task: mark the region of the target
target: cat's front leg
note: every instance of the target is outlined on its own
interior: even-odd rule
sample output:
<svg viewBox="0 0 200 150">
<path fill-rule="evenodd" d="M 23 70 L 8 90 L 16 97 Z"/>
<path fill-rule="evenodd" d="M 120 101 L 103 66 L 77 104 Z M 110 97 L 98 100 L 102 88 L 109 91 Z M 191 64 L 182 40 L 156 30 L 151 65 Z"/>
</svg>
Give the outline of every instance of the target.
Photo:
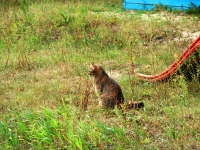
<svg viewBox="0 0 200 150">
<path fill-rule="evenodd" d="M 101 100 L 100 99 L 102 107 L 105 108 L 114 108 L 115 102 L 114 101 L 114 97 L 113 99 L 112 95 L 105 93 L 107 94 L 103 94 L 100 96 Z"/>
</svg>

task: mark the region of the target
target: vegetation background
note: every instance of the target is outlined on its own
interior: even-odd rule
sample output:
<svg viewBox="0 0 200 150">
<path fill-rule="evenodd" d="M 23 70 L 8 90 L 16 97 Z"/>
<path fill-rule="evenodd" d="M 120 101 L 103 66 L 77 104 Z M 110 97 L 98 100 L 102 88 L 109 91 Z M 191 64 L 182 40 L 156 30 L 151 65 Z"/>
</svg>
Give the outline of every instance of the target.
<svg viewBox="0 0 200 150">
<path fill-rule="evenodd" d="M 175 75 L 166 82 L 158 83 L 140 82 L 135 75 L 136 72 L 151 74 L 158 73 L 166 69 L 200 33 L 200 19 L 198 15 L 187 14 L 186 12 L 165 10 L 158 7 L 152 11 L 127 11 L 122 9 L 122 0 L 72 0 L 68 1 L 62 0 L 2 0 L 0 4 L 0 129 L 0 149 L 200 149 L 200 143 L 200 86 L 199 81 L 195 78 L 190 82 L 186 81 L 183 75 Z M 118 81 L 122 88 L 126 100 L 142 101 L 146 104 L 144 110 L 131 110 L 123 112 L 117 109 L 111 110 L 103 110 L 97 107 L 98 103 L 98 98 L 94 91 L 92 80 L 87 74 L 91 61 L 100 64 L 104 67 L 111 77 Z"/>
</svg>

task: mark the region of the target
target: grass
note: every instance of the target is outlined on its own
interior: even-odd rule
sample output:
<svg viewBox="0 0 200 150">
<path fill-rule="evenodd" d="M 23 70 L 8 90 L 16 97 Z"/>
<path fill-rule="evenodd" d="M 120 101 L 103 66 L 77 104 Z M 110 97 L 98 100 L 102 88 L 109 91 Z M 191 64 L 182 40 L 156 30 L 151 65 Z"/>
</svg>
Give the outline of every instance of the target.
<svg viewBox="0 0 200 150">
<path fill-rule="evenodd" d="M 160 12 L 146 12 L 126 11 L 121 8 L 121 1 L 58 1 L 39 1 L 32 3 L 28 1 L 16 1 L 17 3 L 10 1 L 1 2 L 0 20 L 0 100 L 0 149 L 198 149 L 200 141 L 199 98 L 200 83 L 195 78 L 188 83 L 182 75 L 174 77 L 167 82 L 153 84 L 139 81 L 133 72 L 140 72 L 149 74 L 158 73 L 166 69 L 182 52 L 192 41 L 189 37 L 194 33 L 200 30 L 200 21 L 198 17 L 184 13 L 180 14 L 166 11 Z M 90 62 L 101 64 L 122 87 L 126 102 L 131 99 L 144 102 L 146 107 L 142 110 L 132 110 L 122 113 L 119 109 L 109 110 L 104 110 L 97 108 L 98 98 L 91 83 L 92 79 L 87 74 Z M 88 101 L 87 105 L 81 106 Z M 188 34 L 183 36 L 183 32 Z"/>
</svg>

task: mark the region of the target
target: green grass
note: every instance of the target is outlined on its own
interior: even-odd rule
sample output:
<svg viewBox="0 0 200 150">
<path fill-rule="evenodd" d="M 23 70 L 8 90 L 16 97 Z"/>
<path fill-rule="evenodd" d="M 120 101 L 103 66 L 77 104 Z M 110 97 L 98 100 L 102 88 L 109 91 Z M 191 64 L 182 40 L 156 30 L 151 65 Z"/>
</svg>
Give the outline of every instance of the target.
<svg viewBox="0 0 200 150">
<path fill-rule="evenodd" d="M 159 83 L 140 82 L 133 72 L 133 68 L 138 72 L 150 74 L 161 72 L 170 66 L 182 52 L 192 41 L 189 34 L 200 30 L 200 21 L 198 17 L 183 13 L 179 15 L 171 12 L 148 12 L 126 11 L 122 9 L 121 1 L 38 1 L 33 3 L 19 0 L 15 3 L 11 1 L 6 1 L 0 5 L 0 53 L 0 149 L 200 149 L 200 135 L 200 110 L 199 95 L 200 85 L 196 78 L 188 83 L 183 76 L 175 76 L 167 82 Z M 91 62 L 101 64 L 112 77 L 117 80 L 122 88 L 127 103 L 131 99 L 144 102 L 145 106 L 143 110 L 132 110 L 122 113 L 119 109 L 109 110 L 103 110 L 97 107 L 98 103 L 98 98 L 92 85 L 92 80 L 87 73 Z M 87 111 L 82 110 L 84 100 L 88 100 Z M 187 36 L 183 37 L 183 32 L 188 32 Z M 154 17 L 155 13 L 159 17 Z"/>
</svg>

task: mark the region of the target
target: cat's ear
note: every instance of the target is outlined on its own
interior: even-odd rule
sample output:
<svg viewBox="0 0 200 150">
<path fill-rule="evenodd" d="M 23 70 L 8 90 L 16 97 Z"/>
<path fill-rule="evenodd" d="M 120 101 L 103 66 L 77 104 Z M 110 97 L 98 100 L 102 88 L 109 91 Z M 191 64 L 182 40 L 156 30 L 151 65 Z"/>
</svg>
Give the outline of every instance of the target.
<svg viewBox="0 0 200 150">
<path fill-rule="evenodd" d="M 97 64 L 96 66 L 92 61 L 91 65 L 93 68 L 97 68 Z"/>
</svg>

